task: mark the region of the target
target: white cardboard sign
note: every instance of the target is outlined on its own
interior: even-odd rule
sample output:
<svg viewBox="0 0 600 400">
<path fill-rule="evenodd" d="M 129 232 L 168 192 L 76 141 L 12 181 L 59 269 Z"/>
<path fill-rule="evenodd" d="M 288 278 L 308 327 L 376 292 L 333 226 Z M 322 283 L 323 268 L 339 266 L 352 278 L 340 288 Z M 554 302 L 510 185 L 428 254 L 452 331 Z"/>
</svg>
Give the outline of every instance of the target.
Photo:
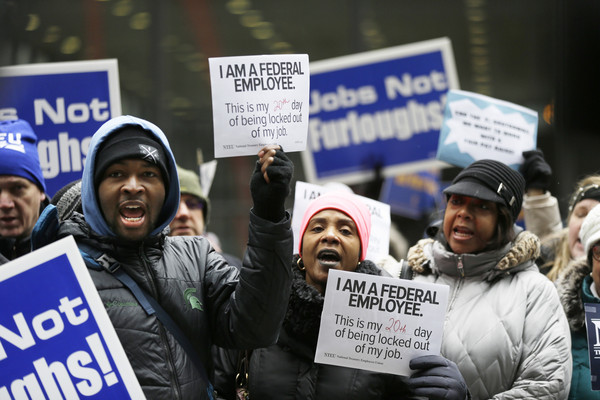
<svg viewBox="0 0 600 400">
<path fill-rule="evenodd" d="M 257 154 L 260 149 L 266 145 L 273 144 L 281 145 L 286 152 L 303 151 L 306 147 L 308 127 L 309 87 L 309 69 L 308 54 L 297 54 L 293 55 L 269 55 L 209 58 L 213 111 L 215 158 Z"/>
<path fill-rule="evenodd" d="M 443 327 L 448 298 L 448 286 L 330 269 L 326 288 L 326 292 L 315 358 L 315 362 L 407 376 L 413 372 L 409 367 L 409 361 L 417 356 L 439 354 L 443 335 Z"/>
</svg>

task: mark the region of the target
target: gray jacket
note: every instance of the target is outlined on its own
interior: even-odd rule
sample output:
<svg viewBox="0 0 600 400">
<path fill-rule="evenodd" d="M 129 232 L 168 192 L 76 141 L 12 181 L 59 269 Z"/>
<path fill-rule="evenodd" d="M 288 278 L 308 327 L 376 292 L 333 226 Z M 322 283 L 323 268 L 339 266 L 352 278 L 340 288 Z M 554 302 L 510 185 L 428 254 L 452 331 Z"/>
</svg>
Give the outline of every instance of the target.
<svg viewBox="0 0 600 400">
<path fill-rule="evenodd" d="M 539 238 L 524 230 L 513 242 L 500 249 L 483 253 L 459 255 L 447 250 L 441 242 L 428 239 L 422 240 L 410 250 L 408 259 L 411 266 L 418 274 L 413 280 L 448 285 L 450 290 L 441 351 L 442 355 L 455 362 L 458 366 L 474 399 L 565 399 L 569 391 L 571 376 L 570 334 L 567 321 L 554 286 L 546 277 L 539 273 L 533 261 L 539 253 Z M 464 277 L 460 274 L 458 266 L 462 262 Z"/>
</svg>

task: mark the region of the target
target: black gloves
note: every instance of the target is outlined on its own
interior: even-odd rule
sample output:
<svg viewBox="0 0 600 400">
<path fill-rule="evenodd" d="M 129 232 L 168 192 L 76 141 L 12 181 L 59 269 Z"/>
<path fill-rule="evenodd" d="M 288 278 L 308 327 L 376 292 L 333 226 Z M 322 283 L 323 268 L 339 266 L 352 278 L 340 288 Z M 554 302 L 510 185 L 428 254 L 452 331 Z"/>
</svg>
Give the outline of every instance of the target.
<svg viewBox="0 0 600 400">
<path fill-rule="evenodd" d="M 253 211 L 258 216 L 276 223 L 285 217 L 285 200 L 290 192 L 290 183 L 293 173 L 294 167 L 291 161 L 281 149 L 277 149 L 273 158 L 273 162 L 267 166 L 266 173 L 270 182 L 267 183 L 261 170 L 262 165 L 260 160 L 256 162 L 256 166 L 250 182 L 250 189 L 254 204 Z"/>
<path fill-rule="evenodd" d="M 408 380 L 408 385 L 413 395 L 430 399 L 465 400 L 468 395 L 468 390 L 465 382 L 455 363 L 439 355 L 429 355 L 417 357 L 409 361 L 409 368 L 418 370 Z"/>
<path fill-rule="evenodd" d="M 545 191 L 549 190 L 551 184 L 552 172 L 550 165 L 546 162 L 542 151 L 538 149 L 539 150 L 532 150 L 523 152 L 524 161 L 519 170 L 526 182 L 526 189 L 540 189 Z"/>
</svg>

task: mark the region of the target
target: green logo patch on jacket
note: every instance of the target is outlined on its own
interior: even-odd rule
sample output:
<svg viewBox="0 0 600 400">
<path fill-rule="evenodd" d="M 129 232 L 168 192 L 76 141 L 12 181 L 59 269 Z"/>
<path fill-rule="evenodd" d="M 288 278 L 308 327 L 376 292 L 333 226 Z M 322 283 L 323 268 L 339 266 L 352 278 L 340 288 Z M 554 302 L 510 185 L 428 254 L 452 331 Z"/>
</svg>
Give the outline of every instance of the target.
<svg viewBox="0 0 600 400">
<path fill-rule="evenodd" d="M 194 288 L 189 288 L 185 290 L 184 290 L 183 294 L 187 302 L 189 302 L 192 309 L 196 309 L 202 311 L 203 311 L 203 305 L 197 297 L 193 295 L 197 290 Z"/>
</svg>

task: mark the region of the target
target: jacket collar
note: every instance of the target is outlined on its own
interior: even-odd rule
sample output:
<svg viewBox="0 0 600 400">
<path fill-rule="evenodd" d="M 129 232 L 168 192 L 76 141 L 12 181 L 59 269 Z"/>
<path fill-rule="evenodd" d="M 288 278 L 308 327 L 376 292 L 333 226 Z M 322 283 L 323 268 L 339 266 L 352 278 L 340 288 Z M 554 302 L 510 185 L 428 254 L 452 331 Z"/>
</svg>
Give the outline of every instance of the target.
<svg viewBox="0 0 600 400">
<path fill-rule="evenodd" d="M 459 255 L 449 251 L 441 241 L 430 239 L 423 239 L 409 250 L 408 262 L 416 273 L 426 273 L 430 270 L 438 274 L 442 273 L 451 276 L 461 276 L 458 266 L 459 262 L 462 263 L 464 277 L 480 277 L 488 281 L 493 281 L 504 275 L 509 275 L 532 267 L 534 260 L 539 256 L 540 246 L 539 239 L 533 234 L 527 231 L 521 231 L 515 240 L 498 249 L 475 254 L 465 254 Z"/>
</svg>

